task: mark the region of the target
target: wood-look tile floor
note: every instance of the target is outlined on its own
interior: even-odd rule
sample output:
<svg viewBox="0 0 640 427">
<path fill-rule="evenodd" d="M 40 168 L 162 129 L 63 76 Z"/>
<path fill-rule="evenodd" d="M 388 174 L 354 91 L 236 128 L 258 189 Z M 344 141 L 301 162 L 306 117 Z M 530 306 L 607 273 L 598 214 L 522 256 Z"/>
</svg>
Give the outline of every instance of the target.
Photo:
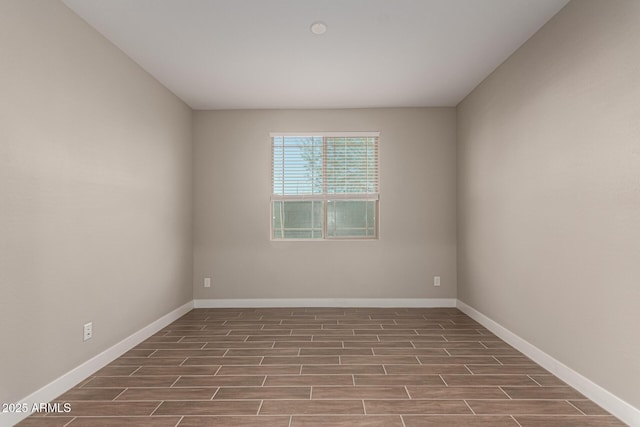
<svg viewBox="0 0 640 427">
<path fill-rule="evenodd" d="M 19 426 L 116 426 L 191 427 L 200 426 L 323 427 L 356 426 L 379 427 L 456 426 L 519 427 L 624 426 L 621 422 L 511 347 L 457 309 L 357 308 L 258 308 L 254 309 L 195 309 L 91 376 L 55 400 L 70 403 L 72 410 L 67 414 L 32 415 Z"/>
</svg>

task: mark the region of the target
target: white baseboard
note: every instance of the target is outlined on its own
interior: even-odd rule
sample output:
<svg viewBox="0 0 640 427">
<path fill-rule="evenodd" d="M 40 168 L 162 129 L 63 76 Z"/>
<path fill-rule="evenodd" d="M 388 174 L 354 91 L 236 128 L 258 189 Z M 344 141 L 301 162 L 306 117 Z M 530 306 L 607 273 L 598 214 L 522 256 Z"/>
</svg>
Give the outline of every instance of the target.
<svg viewBox="0 0 640 427">
<path fill-rule="evenodd" d="M 190 301 L 136 332 L 53 381 L 18 402 L 26 403 L 30 409 L 34 403 L 44 403 L 49 402 L 70 389 L 84 379 L 111 362 L 138 344 L 190 311 L 193 307 L 193 301 Z M 29 413 L 0 413 L 0 427 L 13 426 L 31 414 Z"/>
<path fill-rule="evenodd" d="M 427 298 L 420 299 L 408 298 L 307 298 L 300 299 L 298 298 L 280 298 L 276 299 L 194 299 L 194 308 L 236 308 L 249 307 L 251 308 L 282 307 L 374 307 L 378 308 L 389 307 L 416 308 L 425 307 L 431 308 L 438 307 L 456 307 L 456 298 L 448 298 L 435 299 Z"/>
<path fill-rule="evenodd" d="M 640 410 L 636 408 L 562 363 L 462 301 L 451 298 L 437 299 L 329 299 L 325 298 L 311 299 L 293 299 L 197 299 L 189 302 L 160 318 L 33 393 L 20 401 L 30 407 L 35 403 L 48 402 L 65 392 L 90 375 L 111 362 L 121 355 L 194 308 L 285 307 L 400 307 L 411 308 L 456 307 L 484 326 L 499 337 L 608 411 L 631 426 L 640 426 Z M 12 426 L 27 417 L 30 413 L 0 413 L 0 427 Z"/>
<path fill-rule="evenodd" d="M 506 342 L 521 352 L 547 370 L 562 380 L 618 418 L 631 426 L 640 426 L 640 409 L 636 408 L 572 369 L 488 317 L 462 301 L 457 300 L 457 308 L 482 325 Z"/>
</svg>

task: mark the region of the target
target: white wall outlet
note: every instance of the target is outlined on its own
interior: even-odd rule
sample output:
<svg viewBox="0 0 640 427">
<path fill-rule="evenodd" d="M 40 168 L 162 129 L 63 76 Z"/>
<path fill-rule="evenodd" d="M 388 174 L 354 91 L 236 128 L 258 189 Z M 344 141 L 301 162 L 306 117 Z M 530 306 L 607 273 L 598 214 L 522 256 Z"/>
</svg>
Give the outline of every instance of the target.
<svg viewBox="0 0 640 427">
<path fill-rule="evenodd" d="M 207 277 L 205 277 L 204 280 L 204 287 L 206 288 L 210 288 L 211 286 L 211 278 Z"/>
<path fill-rule="evenodd" d="M 83 325 L 83 341 L 86 341 L 92 338 L 92 322 L 90 322 Z"/>
<path fill-rule="evenodd" d="M 440 286 L 441 283 L 440 276 L 434 276 L 434 280 L 433 285 L 436 286 Z"/>
</svg>

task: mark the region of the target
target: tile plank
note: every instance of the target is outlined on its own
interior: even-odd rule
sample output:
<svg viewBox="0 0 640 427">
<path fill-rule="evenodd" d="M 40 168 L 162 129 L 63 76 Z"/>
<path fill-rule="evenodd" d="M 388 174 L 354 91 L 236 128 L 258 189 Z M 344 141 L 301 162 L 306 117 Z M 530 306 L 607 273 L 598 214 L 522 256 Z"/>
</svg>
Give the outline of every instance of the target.
<svg viewBox="0 0 640 427">
<path fill-rule="evenodd" d="M 287 400 L 265 400 L 260 410 L 260 414 L 273 415 L 287 414 L 288 415 L 311 414 L 327 414 L 331 415 L 344 414 L 364 414 L 363 402 L 360 400 L 319 400 L 315 401 Z"/>
</svg>

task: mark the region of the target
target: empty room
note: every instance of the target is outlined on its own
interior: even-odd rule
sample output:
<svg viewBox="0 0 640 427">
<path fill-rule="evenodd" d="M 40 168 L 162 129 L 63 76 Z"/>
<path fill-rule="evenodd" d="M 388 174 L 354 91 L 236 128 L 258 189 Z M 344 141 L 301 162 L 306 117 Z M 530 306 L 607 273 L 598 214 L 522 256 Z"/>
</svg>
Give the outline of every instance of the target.
<svg viewBox="0 0 640 427">
<path fill-rule="evenodd" d="M 640 425 L 640 0 L 0 0 L 0 426 L 97 427 L 119 426 L 408 427 L 591 427 Z"/>
</svg>

